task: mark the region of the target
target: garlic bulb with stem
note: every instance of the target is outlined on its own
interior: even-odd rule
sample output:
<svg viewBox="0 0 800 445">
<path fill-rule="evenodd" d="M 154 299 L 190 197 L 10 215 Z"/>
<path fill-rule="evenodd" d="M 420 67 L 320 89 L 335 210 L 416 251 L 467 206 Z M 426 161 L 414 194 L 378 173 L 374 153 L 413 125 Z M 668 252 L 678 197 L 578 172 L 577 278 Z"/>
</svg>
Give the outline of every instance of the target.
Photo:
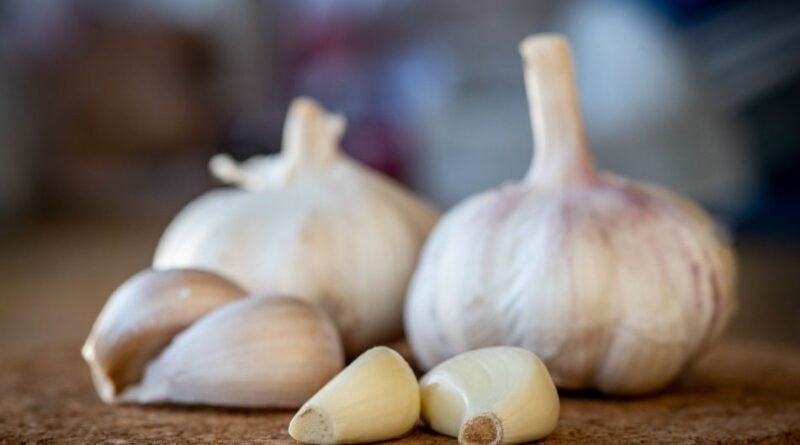
<svg viewBox="0 0 800 445">
<path fill-rule="evenodd" d="M 524 181 L 474 196 L 449 211 L 436 227 L 426 245 L 409 292 L 405 315 L 406 333 L 419 364 L 427 369 L 463 351 L 494 345 L 514 345 L 533 351 L 544 361 L 557 385 L 563 389 L 595 388 L 613 394 L 639 394 L 657 390 L 670 383 L 706 345 L 721 333 L 735 308 L 734 288 L 735 266 L 730 248 L 721 240 L 710 217 L 690 201 L 658 187 L 638 183 L 595 170 L 586 146 L 568 44 L 558 35 L 534 35 L 521 43 L 537 155 Z"/>
<path fill-rule="evenodd" d="M 142 380 L 120 394 L 121 402 L 148 403 L 167 402 L 242 407 L 297 408 L 341 370 L 344 364 L 344 355 L 340 339 L 334 325 L 323 311 L 312 304 L 295 298 L 279 297 L 250 297 L 230 303 L 203 317 L 176 336 L 172 343 L 147 365 Z"/>
<path fill-rule="evenodd" d="M 424 240 L 440 213 L 390 180 L 353 161 L 341 153 L 338 145 L 345 126 L 344 117 L 325 112 L 315 101 L 299 97 L 291 104 L 285 124 L 283 151 L 279 155 L 253 158 L 239 165 L 225 156 L 214 157 L 209 165 L 215 176 L 236 188 L 212 191 L 189 204 L 168 227 L 159 244 L 154 261 L 154 268 L 200 268 L 216 271 L 231 277 L 255 293 L 295 295 L 317 303 L 327 311 L 341 332 L 348 355 L 352 357 L 374 345 L 388 342 L 401 336 L 403 303 L 408 284 Z"/>
<path fill-rule="evenodd" d="M 128 386 L 140 380 L 145 365 L 164 349 L 176 335 L 198 319 L 220 306 L 246 296 L 246 291 L 226 278 L 210 272 L 197 270 L 167 270 L 163 271 L 145 270 L 131 277 L 113 293 L 99 315 L 82 349 L 82 355 L 90 368 L 94 384 L 101 399 L 107 403 L 116 402 L 121 391 Z"/>
</svg>

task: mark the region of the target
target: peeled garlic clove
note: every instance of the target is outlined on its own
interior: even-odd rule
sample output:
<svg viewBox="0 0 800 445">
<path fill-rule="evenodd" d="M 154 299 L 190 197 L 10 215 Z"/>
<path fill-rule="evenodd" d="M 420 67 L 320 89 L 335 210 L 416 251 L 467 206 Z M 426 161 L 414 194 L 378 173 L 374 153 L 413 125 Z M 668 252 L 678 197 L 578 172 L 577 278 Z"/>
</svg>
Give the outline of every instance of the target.
<svg viewBox="0 0 800 445">
<path fill-rule="evenodd" d="M 568 45 L 559 35 L 531 36 L 521 44 L 537 154 L 524 181 L 480 194 L 455 206 L 443 217 L 427 241 L 409 291 L 405 317 L 406 332 L 418 363 L 425 370 L 464 351 L 494 345 L 520 346 L 533 352 L 543 360 L 559 388 L 595 388 L 612 394 L 640 394 L 666 387 L 723 330 L 735 309 L 735 266 L 730 248 L 718 235 L 711 217 L 690 201 L 658 187 L 641 184 L 597 171 L 586 147 Z"/>
<path fill-rule="evenodd" d="M 408 363 L 394 350 L 380 346 L 371 349 L 361 355 L 302 406 L 290 423 L 289 430 L 291 437 L 300 442 L 318 444 L 361 443 L 393 439 L 406 433 L 414 427 L 420 412 L 420 395 L 417 380 Z"/>
<path fill-rule="evenodd" d="M 200 319 L 178 335 L 166 349 L 147 366 L 142 381 L 121 394 L 120 401 L 142 403 L 167 402 L 245 407 L 296 408 L 333 377 L 344 366 L 344 356 L 339 336 L 334 325 L 321 310 L 301 300 L 284 297 L 251 297 L 230 303 Z"/>
<path fill-rule="evenodd" d="M 463 353 L 440 364 L 423 377 L 420 383 L 422 402 L 422 420 L 436 432 L 458 438 L 460 444 L 486 445 L 523 443 L 539 439 L 551 433 L 556 427 L 559 414 L 559 401 L 557 391 L 544 364 L 532 353 L 521 348 L 501 346 L 481 349 Z"/>
<path fill-rule="evenodd" d="M 226 156 L 213 157 L 210 167 L 214 176 L 236 188 L 214 190 L 190 203 L 169 226 L 160 241 L 154 261 L 155 268 L 195 267 L 217 271 L 233 278 L 258 294 L 296 295 L 318 304 L 333 318 L 342 335 L 348 356 L 354 357 L 373 345 L 387 343 L 402 335 L 402 311 L 405 293 L 425 238 L 439 216 L 439 212 L 389 179 L 348 158 L 338 147 L 345 127 L 344 117 L 327 112 L 311 99 L 299 98 L 291 103 L 284 130 L 284 148 L 279 155 L 253 158 L 239 165 Z"/>
<path fill-rule="evenodd" d="M 116 401 L 119 393 L 125 388 L 140 379 L 145 365 L 159 353 L 172 339 L 176 334 L 207 313 L 224 304 L 245 296 L 245 290 L 222 276 L 209 272 L 197 270 L 167 270 L 163 271 L 145 270 L 132 277 L 114 292 L 99 315 L 82 349 L 82 355 L 90 367 L 95 387 L 102 400 L 108 403 Z"/>
</svg>

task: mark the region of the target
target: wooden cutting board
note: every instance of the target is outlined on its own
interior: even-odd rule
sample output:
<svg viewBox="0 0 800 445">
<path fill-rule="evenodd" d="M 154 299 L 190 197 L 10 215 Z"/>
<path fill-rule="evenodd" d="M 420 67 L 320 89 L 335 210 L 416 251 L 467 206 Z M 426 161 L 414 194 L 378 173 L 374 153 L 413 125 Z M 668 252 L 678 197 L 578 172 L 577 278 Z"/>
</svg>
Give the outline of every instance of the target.
<svg viewBox="0 0 800 445">
<path fill-rule="evenodd" d="M 562 394 L 562 408 L 559 427 L 542 442 L 549 444 L 583 443 L 606 444 L 681 443 L 768 444 L 800 443 L 800 351 L 758 342 L 727 340 L 716 347 L 676 384 L 658 395 L 635 399 L 608 398 L 597 394 Z M 260 410 L 228 410 L 194 407 L 156 406 L 142 407 L 136 406 L 114 407 L 104 405 L 95 396 L 87 369 L 80 359 L 77 344 L 12 359 L 5 358 L 0 365 L 0 444 L 73 444 L 96 443 L 120 444 L 137 443 L 164 444 L 282 444 L 295 443 L 286 433 L 293 412 Z M 455 443 L 452 439 L 438 436 L 420 427 L 396 442 L 406 444 L 426 444 Z"/>
</svg>

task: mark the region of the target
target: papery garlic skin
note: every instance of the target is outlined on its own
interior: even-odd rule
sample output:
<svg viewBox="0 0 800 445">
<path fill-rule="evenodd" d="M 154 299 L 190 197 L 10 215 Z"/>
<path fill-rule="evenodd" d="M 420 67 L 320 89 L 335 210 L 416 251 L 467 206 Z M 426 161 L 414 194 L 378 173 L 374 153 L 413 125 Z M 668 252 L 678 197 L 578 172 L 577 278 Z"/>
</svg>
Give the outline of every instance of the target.
<svg viewBox="0 0 800 445">
<path fill-rule="evenodd" d="M 560 388 L 594 388 L 613 394 L 639 394 L 657 390 L 670 383 L 705 346 L 722 332 L 734 310 L 735 267 L 732 252 L 718 234 L 710 218 L 691 202 L 665 190 L 595 171 L 585 146 L 567 45 L 559 36 L 531 37 L 522 43 L 538 154 L 525 181 L 473 196 L 446 213 L 426 244 L 409 292 L 405 319 L 408 338 L 420 365 L 426 369 L 463 351 L 494 345 L 516 345 L 536 353 L 544 362 Z"/>
<path fill-rule="evenodd" d="M 420 415 L 420 393 L 417 379 L 408 363 L 395 350 L 380 346 L 371 349 L 361 355 L 302 406 L 289 424 L 289 433 L 294 439 L 304 443 L 322 444 L 363 443 L 387 440 L 402 436 L 413 428 Z"/>
<path fill-rule="evenodd" d="M 205 316 L 180 333 L 166 349 L 147 366 L 142 381 L 121 394 L 120 400 L 124 402 L 141 403 L 167 402 L 242 407 L 297 408 L 343 368 L 344 354 L 336 328 L 324 312 L 309 303 L 298 299 L 282 297 L 252 297 L 233 302 Z"/>
<path fill-rule="evenodd" d="M 533 353 L 521 348 L 501 346 L 471 351 L 458 355 L 438 365 L 423 377 L 420 382 L 422 402 L 421 418 L 434 431 L 459 439 L 459 444 L 478 444 L 523 443 L 539 439 L 551 433 L 557 425 L 559 413 L 559 398 L 554 384 L 544 364 Z"/>
<path fill-rule="evenodd" d="M 334 320 L 342 335 L 348 355 L 352 357 L 372 346 L 394 340 L 402 335 L 402 303 L 424 239 L 438 218 L 439 212 L 391 181 L 344 156 L 337 147 L 344 128 L 342 116 L 328 114 L 314 101 L 300 97 L 291 104 L 284 132 L 284 151 L 279 155 L 252 159 L 239 166 L 226 157 L 215 157 L 211 163 L 212 172 L 219 178 L 241 188 L 212 191 L 190 203 L 169 226 L 159 244 L 154 261 L 155 268 L 194 267 L 218 271 L 237 280 L 250 290 L 257 293 L 296 295 L 321 305 Z"/>
<path fill-rule="evenodd" d="M 82 348 L 82 355 L 90 368 L 95 387 L 101 399 L 107 403 L 116 402 L 121 391 L 141 378 L 144 368 L 173 338 L 176 334 L 209 312 L 227 303 L 246 296 L 246 291 L 231 281 L 219 275 L 205 271 L 184 269 L 160 271 L 146 270 L 135 275 L 118 288 L 109 299 L 97 319 L 88 338 Z"/>
</svg>

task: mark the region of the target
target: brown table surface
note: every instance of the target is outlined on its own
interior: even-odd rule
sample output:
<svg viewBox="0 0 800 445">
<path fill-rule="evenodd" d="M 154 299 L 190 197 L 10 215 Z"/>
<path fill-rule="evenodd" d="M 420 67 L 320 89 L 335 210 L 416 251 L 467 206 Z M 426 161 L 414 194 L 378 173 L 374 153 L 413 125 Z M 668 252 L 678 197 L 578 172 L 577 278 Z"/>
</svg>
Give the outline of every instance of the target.
<svg viewBox="0 0 800 445">
<path fill-rule="evenodd" d="M 737 444 L 800 443 L 800 350 L 755 341 L 726 340 L 714 348 L 671 388 L 655 396 L 635 399 L 614 399 L 595 394 L 562 394 L 562 411 L 558 429 L 542 442 L 549 444 L 578 443 L 610 444 L 643 443 L 714 443 Z M 0 366 L 0 444 L 138 443 L 167 444 L 209 443 L 224 444 L 274 444 L 295 443 L 286 433 L 293 412 L 261 410 L 228 410 L 198 407 L 154 406 L 109 407 L 98 400 L 91 385 L 88 371 L 78 355 L 78 345 L 71 345 L 5 359 Z M 436 435 L 421 427 L 395 442 L 424 444 L 455 443 L 452 439 Z"/>
</svg>

